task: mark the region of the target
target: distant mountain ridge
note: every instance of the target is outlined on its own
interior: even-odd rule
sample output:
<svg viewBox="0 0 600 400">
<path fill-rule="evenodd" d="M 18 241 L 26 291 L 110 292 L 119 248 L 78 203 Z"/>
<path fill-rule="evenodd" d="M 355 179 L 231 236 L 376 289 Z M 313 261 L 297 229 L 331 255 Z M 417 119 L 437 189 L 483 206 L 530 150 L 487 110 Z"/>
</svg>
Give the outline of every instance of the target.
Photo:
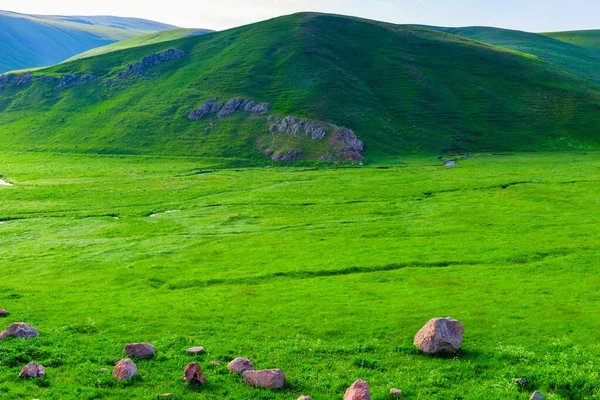
<svg viewBox="0 0 600 400">
<path fill-rule="evenodd" d="M 15 70 L 55 65 L 73 56 L 94 48 L 153 32 L 169 30 L 177 27 L 170 25 L 142 19 L 105 16 L 48 16 L 23 14 L 7 11 L 0 11 L 0 73 Z"/>
</svg>

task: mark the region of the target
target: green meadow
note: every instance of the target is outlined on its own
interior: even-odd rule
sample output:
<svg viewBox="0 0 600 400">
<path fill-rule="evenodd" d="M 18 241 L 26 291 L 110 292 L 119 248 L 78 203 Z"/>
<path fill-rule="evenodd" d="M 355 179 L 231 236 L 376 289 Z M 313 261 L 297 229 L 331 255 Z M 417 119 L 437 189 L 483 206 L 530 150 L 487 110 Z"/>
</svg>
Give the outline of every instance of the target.
<svg viewBox="0 0 600 400">
<path fill-rule="evenodd" d="M 12 314 L 0 321 L 3 328 L 16 321 L 29 322 L 40 330 L 40 337 L 27 340 L 8 339 L 0 343 L 0 399 L 151 399 L 164 392 L 186 399 L 295 399 L 304 393 L 318 399 L 340 399 L 354 379 L 367 379 L 374 399 L 388 399 L 390 387 L 402 388 L 405 399 L 526 399 L 537 389 L 552 399 L 600 399 L 599 329 L 600 153 L 485 154 L 459 160 L 456 167 L 446 169 L 436 157 L 381 158 L 364 166 L 308 165 L 240 168 L 221 158 L 86 155 L 8 152 L 1 155 L 0 174 L 15 186 L 0 188 L 0 304 Z M 413 336 L 430 318 L 452 316 L 465 324 L 464 344 L 456 357 L 444 358 L 423 355 L 412 346 Z M 252 389 L 225 369 L 226 362 L 239 355 L 251 358 L 257 368 L 281 368 L 289 381 L 282 391 Z M 139 376 L 126 383 L 118 382 L 109 374 L 128 342 L 152 342 L 158 350 L 155 358 L 138 362 Z M 205 387 L 189 387 L 180 378 L 186 363 L 199 361 L 208 380 Z M 26 381 L 17 377 L 22 367 L 31 360 L 46 365 L 46 378 Z M 186 347 L 206 346 L 204 356 L 187 356 Z M 526 377 L 529 383 L 523 389 L 514 384 L 515 377 Z"/>
</svg>

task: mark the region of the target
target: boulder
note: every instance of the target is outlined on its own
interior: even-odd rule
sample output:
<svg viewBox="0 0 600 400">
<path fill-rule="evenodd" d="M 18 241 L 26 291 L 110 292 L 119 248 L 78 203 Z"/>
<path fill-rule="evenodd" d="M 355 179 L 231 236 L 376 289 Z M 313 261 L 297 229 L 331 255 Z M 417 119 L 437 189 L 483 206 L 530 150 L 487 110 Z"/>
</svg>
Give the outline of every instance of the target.
<svg viewBox="0 0 600 400">
<path fill-rule="evenodd" d="M 189 348 L 186 350 L 188 354 L 193 355 L 197 355 L 205 353 L 205 348 L 201 346 L 197 346 L 199 347 L 195 347 Z"/>
<path fill-rule="evenodd" d="M 225 105 L 217 102 L 218 98 L 214 97 L 215 98 L 210 99 L 201 105 L 189 115 L 188 120 L 199 120 L 205 116 L 212 115 L 219 112 Z"/>
<path fill-rule="evenodd" d="M 33 362 L 31 362 L 25 366 L 19 374 L 20 379 L 21 378 L 35 378 L 42 377 L 42 379 L 45 375 L 45 370 L 44 366 Z"/>
<path fill-rule="evenodd" d="M 206 379 L 202 372 L 199 364 L 194 362 L 187 365 L 184 369 L 184 373 L 183 378 L 185 382 L 190 383 L 197 383 L 202 385 L 206 383 Z"/>
<path fill-rule="evenodd" d="M 7 310 L 5 309 L 0 309 L 0 318 L 5 317 L 7 317 L 9 314 Z"/>
<path fill-rule="evenodd" d="M 237 358 L 233 360 L 227 365 L 227 369 L 234 373 L 242 374 L 246 371 L 255 369 L 253 364 L 249 359 L 245 358 Z"/>
<path fill-rule="evenodd" d="M 286 378 L 282 371 L 278 369 L 268 369 L 266 370 L 249 370 L 245 371 L 242 375 L 244 380 L 248 385 L 262 388 L 273 389 L 282 389 L 285 384 Z"/>
<path fill-rule="evenodd" d="M 344 400 L 371 400 L 371 397 L 368 384 L 366 381 L 359 379 L 352 384 L 346 391 L 344 398 Z"/>
<path fill-rule="evenodd" d="M 4 331 L 0 335 L 0 340 L 6 339 L 7 337 L 12 336 L 17 338 L 21 338 L 26 339 L 39 336 L 38 330 L 31 325 L 22 322 L 18 322 L 11 325 Z"/>
<path fill-rule="evenodd" d="M 394 397 L 401 396 L 402 392 L 402 391 L 396 388 L 392 388 L 391 390 L 390 388 L 390 395 Z"/>
<path fill-rule="evenodd" d="M 535 392 L 534 392 L 530 398 L 530 400 L 541 400 L 545 399 L 545 396 L 541 393 L 537 391 Z"/>
<path fill-rule="evenodd" d="M 462 335 L 464 331 L 463 325 L 459 321 L 449 318 L 436 318 L 429 321 L 416 335 L 414 339 L 414 345 L 418 347 L 424 352 L 430 354 L 457 353 L 463 340 Z"/>
<path fill-rule="evenodd" d="M 154 356 L 156 352 L 154 346 L 150 344 L 146 343 L 140 343 L 138 344 L 129 344 L 125 346 L 124 351 L 128 356 L 130 356 L 142 359 L 147 358 Z"/>
<path fill-rule="evenodd" d="M 118 362 L 113 370 L 112 374 L 116 379 L 121 380 L 126 380 L 130 379 L 137 374 L 138 370 L 136 365 L 129 357 Z"/>
</svg>

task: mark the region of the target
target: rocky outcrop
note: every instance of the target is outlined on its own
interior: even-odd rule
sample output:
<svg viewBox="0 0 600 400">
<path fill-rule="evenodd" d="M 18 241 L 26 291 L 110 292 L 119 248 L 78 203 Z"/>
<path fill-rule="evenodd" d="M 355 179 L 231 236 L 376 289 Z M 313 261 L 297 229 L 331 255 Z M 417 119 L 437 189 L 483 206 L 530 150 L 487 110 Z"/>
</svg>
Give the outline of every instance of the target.
<svg viewBox="0 0 600 400">
<path fill-rule="evenodd" d="M 279 122 L 270 125 L 269 131 L 272 133 L 277 132 L 285 132 L 295 136 L 302 134 L 311 136 L 310 137 L 314 140 L 322 139 L 331 128 L 332 126 L 324 123 L 314 122 L 316 121 L 301 120 L 292 116 L 286 116 L 280 123 L 277 117 L 273 117 L 269 119 L 269 122 Z"/>
<path fill-rule="evenodd" d="M 361 161 L 365 158 L 360 154 L 364 149 L 364 143 L 358 139 L 354 132 L 344 127 L 338 127 L 333 133 L 330 140 L 331 147 L 330 151 L 334 153 L 329 155 L 334 160 L 338 160 L 342 159 L 352 161 Z"/>
<path fill-rule="evenodd" d="M 44 366 L 33 362 L 30 362 L 25 366 L 19 374 L 20 379 L 21 378 L 36 378 L 41 377 L 42 379 L 45 375 L 45 370 Z"/>
<path fill-rule="evenodd" d="M 150 344 L 146 343 L 141 343 L 137 344 L 127 344 L 124 349 L 126 355 L 142 359 L 145 358 L 149 358 L 155 355 L 156 351 L 154 346 Z"/>
<path fill-rule="evenodd" d="M 285 384 L 286 378 L 282 371 L 278 369 L 270 369 L 266 370 L 249 370 L 245 371 L 242 375 L 245 382 L 250 386 L 254 386 L 262 388 L 273 389 L 282 389 Z"/>
<path fill-rule="evenodd" d="M 191 112 L 187 119 L 194 120 L 198 120 L 206 116 L 216 115 L 218 119 L 222 119 L 235 113 L 240 112 L 253 113 L 255 114 L 268 112 L 271 106 L 269 103 L 257 103 L 251 100 L 246 100 L 239 98 L 230 99 L 227 103 L 218 102 L 218 98 L 216 97 L 210 99 Z"/>
<path fill-rule="evenodd" d="M 88 74 L 81 76 L 77 76 L 70 74 L 66 74 L 60 78 L 59 84 L 54 89 L 62 89 L 71 86 L 86 83 L 95 79 L 97 79 L 95 75 Z"/>
<path fill-rule="evenodd" d="M 154 54 L 151 54 L 145 57 L 141 61 L 134 64 L 129 64 L 126 69 L 118 73 L 118 78 L 123 79 L 140 75 L 151 67 L 159 65 L 166 62 L 177 60 L 185 56 L 185 52 L 181 50 L 171 48 L 162 52 Z"/>
<path fill-rule="evenodd" d="M 206 383 L 206 377 L 203 375 L 199 364 L 194 362 L 187 365 L 184 369 L 184 373 L 183 378 L 185 382 L 190 383 L 194 383 L 202 385 Z"/>
<path fill-rule="evenodd" d="M 246 371 L 255 369 L 253 364 L 249 359 L 240 357 L 233 360 L 227 365 L 227 369 L 233 373 L 242 374 Z"/>
<path fill-rule="evenodd" d="M 371 400 L 371 397 L 368 382 L 359 379 L 352 384 L 347 390 L 344 397 L 344 400 Z"/>
<path fill-rule="evenodd" d="M 436 318 L 429 321 L 416 335 L 414 339 L 414 345 L 420 348 L 423 352 L 431 354 L 455 353 L 458 351 L 463 340 L 462 335 L 464 331 L 464 327 L 459 321 L 449 318 Z"/>
<path fill-rule="evenodd" d="M 113 370 L 112 374 L 116 379 L 121 380 L 126 380 L 130 379 L 137 374 L 138 370 L 136 365 L 129 357 L 118 362 Z"/>
<path fill-rule="evenodd" d="M 271 158 L 272 160 L 277 161 L 281 161 L 285 162 L 296 161 L 300 159 L 303 153 L 299 150 L 292 150 L 290 151 L 276 152 L 272 153 Z"/>
<path fill-rule="evenodd" d="M 0 91 L 7 85 L 13 85 L 19 87 L 28 85 L 33 82 L 35 78 L 31 72 L 27 72 L 23 73 L 11 74 L 0 75 Z"/>
<path fill-rule="evenodd" d="M 27 339 L 39 336 L 38 330 L 31 325 L 22 322 L 18 322 L 11 325 L 4 331 L 0 335 L 0 340 L 6 339 L 11 336 L 17 338 Z"/>
</svg>

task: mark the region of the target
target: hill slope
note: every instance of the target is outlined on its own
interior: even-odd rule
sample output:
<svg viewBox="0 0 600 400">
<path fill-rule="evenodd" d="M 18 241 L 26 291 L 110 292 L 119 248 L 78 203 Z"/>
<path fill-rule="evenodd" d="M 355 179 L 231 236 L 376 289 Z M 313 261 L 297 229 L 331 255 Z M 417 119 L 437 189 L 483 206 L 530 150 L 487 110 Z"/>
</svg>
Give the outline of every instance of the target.
<svg viewBox="0 0 600 400">
<path fill-rule="evenodd" d="M 574 33 L 566 32 L 552 36 L 554 34 L 541 34 L 487 27 L 444 28 L 427 26 L 426 28 L 454 34 L 463 37 L 493 45 L 534 55 L 558 66 L 563 67 L 571 73 L 600 84 L 600 43 L 596 49 L 593 45 L 592 35 L 587 36 L 587 45 L 583 46 L 585 36 Z"/>
<path fill-rule="evenodd" d="M 130 18 L 110 17 L 81 17 L 39 16 L 0 11 L 0 69 L 0 73 L 8 71 L 51 65 L 58 63 L 72 56 L 94 48 L 155 31 L 160 31 L 175 28 L 171 26 L 151 21 Z"/>
<path fill-rule="evenodd" d="M 297 14 L 214 34 L 180 39 L 175 41 L 119 51 L 56 66 L 30 75 L 8 77 L 0 94 L 0 149 L 240 157 L 257 160 L 311 158 L 342 159 L 360 147 L 348 132 L 336 127 L 350 128 L 365 144 L 365 156 L 493 150 L 544 150 L 600 148 L 598 130 L 600 103 L 599 87 L 540 60 L 443 33 L 338 16 L 314 14 Z M 220 120 L 216 114 L 201 117 L 212 109 L 208 99 L 219 97 L 213 105 L 235 98 L 272 105 L 266 112 L 240 111 Z M 145 63 L 130 65 L 153 53 L 158 54 L 171 47 L 178 51 L 148 58 Z M 300 126 L 285 117 L 292 116 L 309 121 Z M 323 128 L 325 134 L 315 138 L 317 128 Z M 308 124 L 314 128 L 307 136 Z M 204 108 L 191 112 L 204 103 Z"/>
<path fill-rule="evenodd" d="M 543 33 L 543 35 L 568 43 L 581 47 L 587 48 L 595 50 L 600 50 L 600 30 L 586 30 L 584 31 L 575 31 L 559 32 Z"/>
<path fill-rule="evenodd" d="M 180 28 L 182 29 L 177 29 L 152 33 L 117 42 L 104 46 L 95 48 L 74 56 L 65 61 L 72 61 L 78 59 L 85 58 L 108 53 L 129 48 L 165 42 L 178 39 L 184 37 L 201 35 L 214 32 L 210 30 Z"/>
</svg>

